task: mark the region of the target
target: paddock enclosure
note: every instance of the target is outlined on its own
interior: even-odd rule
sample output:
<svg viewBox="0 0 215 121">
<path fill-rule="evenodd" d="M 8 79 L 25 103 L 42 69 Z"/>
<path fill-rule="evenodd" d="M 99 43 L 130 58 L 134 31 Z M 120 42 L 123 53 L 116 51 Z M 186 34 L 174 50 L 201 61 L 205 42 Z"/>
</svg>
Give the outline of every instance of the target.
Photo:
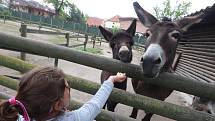
<svg viewBox="0 0 215 121">
<path fill-rule="evenodd" d="M 84 44 L 87 44 L 90 34 L 81 33 L 72 35 L 65 33 L 28 29 L 26 25 L 22 24 L 20 29 L 21 37 L 0 32 L 0 48 L 2 49 L 20 52 L 23 60 L 4 55 L 0 55 L 0 65 L 4 67 L 24 73 L 39 65 L 28 63 L 24 58 L 26 53 L 52 58 L 56 58 L 101 70 L 112 72 L 124 72 L 128 77 L 137 79 L 146 80 L 147 83 L 158 85 L 201 97 L 207 98 L 211 100 L 215 101 L 215 87 L 210 83 L 215 81 L 215 33 L 215 5 L 212 6 L 190 15 L 191 16 L 198 14 L 201 12 L 205 13 L 205 16 L 201 22 L 191 27 L 187 33 L 185 33 L 177 48 L 177 52 L 173 66 L 176 73 L 164 73 L 155 79 L 148 79 L 143 76 L 140 66 L 135 64 L 126 64 L 116 60 L 102 56 L 92 54 L 76 50 L 69 47 L 69 38 L 84 38 Z M 193 110 L 188 107 L 181 106 L 166 102 L 161 101 L 144 96 L 127 92 L 114 88 L 109 99 L 113 101 L 116 101 L 122 104 L 137 108 L 172 119 L 180 121 L 215 121 L 215 116 L 205 113 L 199 111 Z M 83 78 L 74 76 L 67 73 L 66 77 L 71 88 L 94 95 L 101 85 L 99 84 Z M 65 43 L 61 43 L 65 46 L 50 43 L 46 43 L 29 38 L 25 35 L 28 33 L 41 34 L 59 34 L 65 37 Z M 101 121 L 136 121 L 136 119 L 132 119 L 127 116 L 125 116 L 104 110 L 97 116 L 96 120 Z M 18 84 L 18 79 L 8 75 L 0 75 L 0 85 L 7 87 L 15 91 Z M 70 109 L 74 110 L 80 107 L 81 103 L 71 100 Z M 3 99 L 7 99 L 11 96 L 0 92 L 0 97 Z M 57 66 L 56 62 L 54 66 Z"/>
</svg>

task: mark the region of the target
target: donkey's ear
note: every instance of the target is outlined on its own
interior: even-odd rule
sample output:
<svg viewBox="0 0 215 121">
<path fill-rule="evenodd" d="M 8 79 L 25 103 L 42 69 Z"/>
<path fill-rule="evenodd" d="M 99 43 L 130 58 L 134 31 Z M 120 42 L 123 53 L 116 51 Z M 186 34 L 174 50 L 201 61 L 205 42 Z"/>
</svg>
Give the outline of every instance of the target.
<svg viewBox="0 0 215 121">
<path fill-rule="evenodd" d="M 134 19 L 129 27 L 126 31 L 128 33 L 132 36 L 134 36 L 136 31 L 136 19 Z"/>
<path fill-rule="evenodd" d="M 177 21 L 176 20 L 176 24 L 178 24 L 180 28 L 184 31 L 188 31 L 186 30 L 191 26 L 196 23 L 199 23 L 202 19 L 204 15 L 205 14 L 201 14 L 194 16 L 190 17 L 186 17 L 181 19 Z"/>
<path fill-rule="evenodd" d="M 108 41 L 110 41 L 111 37 L 112 39 L 113 33 L 111 31 L 107 30 L 101 26 L 99 26 L 99 29 L 104 38 Z"/>
<path fill-rule="evenodd" d="M 146 11 L 140 6 L 138 2 L 134 2 L 133 5 L 134 8 L 137 15 L 141 22 L 144 26 L 149 27 L 154 24 L 158 21 L 155 17 Z"/>
</svg>

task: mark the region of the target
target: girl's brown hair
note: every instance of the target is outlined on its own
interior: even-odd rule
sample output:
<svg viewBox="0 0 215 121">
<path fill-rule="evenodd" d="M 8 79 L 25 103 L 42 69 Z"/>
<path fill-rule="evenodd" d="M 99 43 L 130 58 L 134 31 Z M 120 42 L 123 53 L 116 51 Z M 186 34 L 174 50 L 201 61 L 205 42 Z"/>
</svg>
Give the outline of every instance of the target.
<svg viewBox="0 0 215 121">
<path fill-rule="evenodd" d="M 41 67 L 32 70 L 24 75 L 21 79 L 21 81 L 19 85 L 18 90 L 16 97 L 16 100 L 18 100 L 23 103 L 31 119 L 41 120 L 42 119 L 46 117 L 50 112 L 54 103 L 62 98 L 63 98 L 65 87 L 65 74 L 59 69 L 52 67 Z M 18 114 L 22 114 L 23 113 L 19 108 L 15 106 L 11 106 L 8 101 L 6 101 L 0 105 L 0 121 L 16 121 L 18 117 Z"/>
</svg>

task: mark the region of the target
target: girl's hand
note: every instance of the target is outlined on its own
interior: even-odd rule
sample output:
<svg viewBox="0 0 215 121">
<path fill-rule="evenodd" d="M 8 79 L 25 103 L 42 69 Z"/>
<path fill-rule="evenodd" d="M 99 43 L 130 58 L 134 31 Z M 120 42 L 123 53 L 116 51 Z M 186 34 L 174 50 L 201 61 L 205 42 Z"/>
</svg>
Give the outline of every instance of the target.
<svg viewBox="0 0 215 121">
<path fill-rule="evenodd" d="M 125 73 L 121 73 L 119 72 L 114 76 L 110 76 L 109 78 L 114 82 L 112 83 L 117 82 L 121 82 L 125 81 L 126 77 Z"/>
</svg>

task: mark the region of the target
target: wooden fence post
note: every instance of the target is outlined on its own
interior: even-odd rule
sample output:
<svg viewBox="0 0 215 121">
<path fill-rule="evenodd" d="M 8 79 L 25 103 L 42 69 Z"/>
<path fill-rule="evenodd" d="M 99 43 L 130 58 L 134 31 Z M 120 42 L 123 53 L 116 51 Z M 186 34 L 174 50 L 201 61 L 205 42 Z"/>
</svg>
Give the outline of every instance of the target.
<svg viewBox="0 0 215 121">
<path fill-rule="evenodd" d="M 77 41 L 79 40 L 79 32 L 78 30 Z"/>
<path fill-rule="evenodd" d="M 55 58 L 54 65 L 56 67 L 58 67 L 58 58 Z"/>
<path fill-rule="evenodd" d="M 27 25 L 22 23 L 21 26 L 20 30 L 21 36 L 22 37 L 27 37 Z M 24 61 L 26 60 L 26 53 L 25 52 L 21 52 L 20 56 L 21 60 L 25 60 Z"/>
<path fill-rule="evenodd" d="M 89 35 L 85 34 L 85 38 L 84 47 L 84 51 L 86 51 L 86 47 L 88 40 L 88 36 Z"/>
<path fill-rule="evenodd" d="M 102 38 L 100 38 L 100 45 L 101 47 L 102 39 Z"/>
<path fill-rule="evenodd" d="M 52 16 L 51 18 L 51 29 L 52 27 L 53 21 L 52 20 Z"/>
<path fill-rule="evenodd" d="M 93 48 L 95 48 L 96 38 L 96 34 L 93 38 Z"/>
<path fill-rule="evenodd" d="M 69 40 L 70 36 L 69 33 L 66 33 L 65 37 L 66 39 L 66 45 L 68 48 L 69 44 Z"/>
<path fill-rule="evenodd" d="M 88 25 L 86 24 L 85 28 L 86 26 L 85 30 L 85 33 L 87 33 L 88 29 Z"/>
<path fill-rule="evenodd" d="M 64 27 L 64 20 L 62 23 L 61 29 L 65 28 Z"/>
<path fill-rule="evenodd" d="M 73 33 L 75 33 L 75 27 L 76 29 L 75 24 L 77 23 L 74 23 L 73 26 Z"/>
<path fill-rule="evenodd" d="M 68 47 L 69 45 L 69 40 L 70 36 L 69 33 L 66 33 L 65 35 L 66 41 L 66 45 L 64 45 Z M 54 66 L 57 67 L 58 67 L 58 58 L 55 58 Z"/>
<path fill-rule="evenodd" d="M 4 15 L 4 25 L 6 20 L 6 15 Z"/>
<path fill-rule="evenodd" d="M 21 11 L 21 17 L 20 15 L 21 20 L 21 24 L 23 20 L 23 15 Z"/>
<path fill-rule="evenodd" d="M 30 19 L 29 23 L 31 24 L 32 18 L 32 14 L 30 14 Z"/>
<path fill-rule="evenodd" d="M 40 16 L 39 27 L 39 31 L 41 28 L 42 16 Z"/>
</svg>

